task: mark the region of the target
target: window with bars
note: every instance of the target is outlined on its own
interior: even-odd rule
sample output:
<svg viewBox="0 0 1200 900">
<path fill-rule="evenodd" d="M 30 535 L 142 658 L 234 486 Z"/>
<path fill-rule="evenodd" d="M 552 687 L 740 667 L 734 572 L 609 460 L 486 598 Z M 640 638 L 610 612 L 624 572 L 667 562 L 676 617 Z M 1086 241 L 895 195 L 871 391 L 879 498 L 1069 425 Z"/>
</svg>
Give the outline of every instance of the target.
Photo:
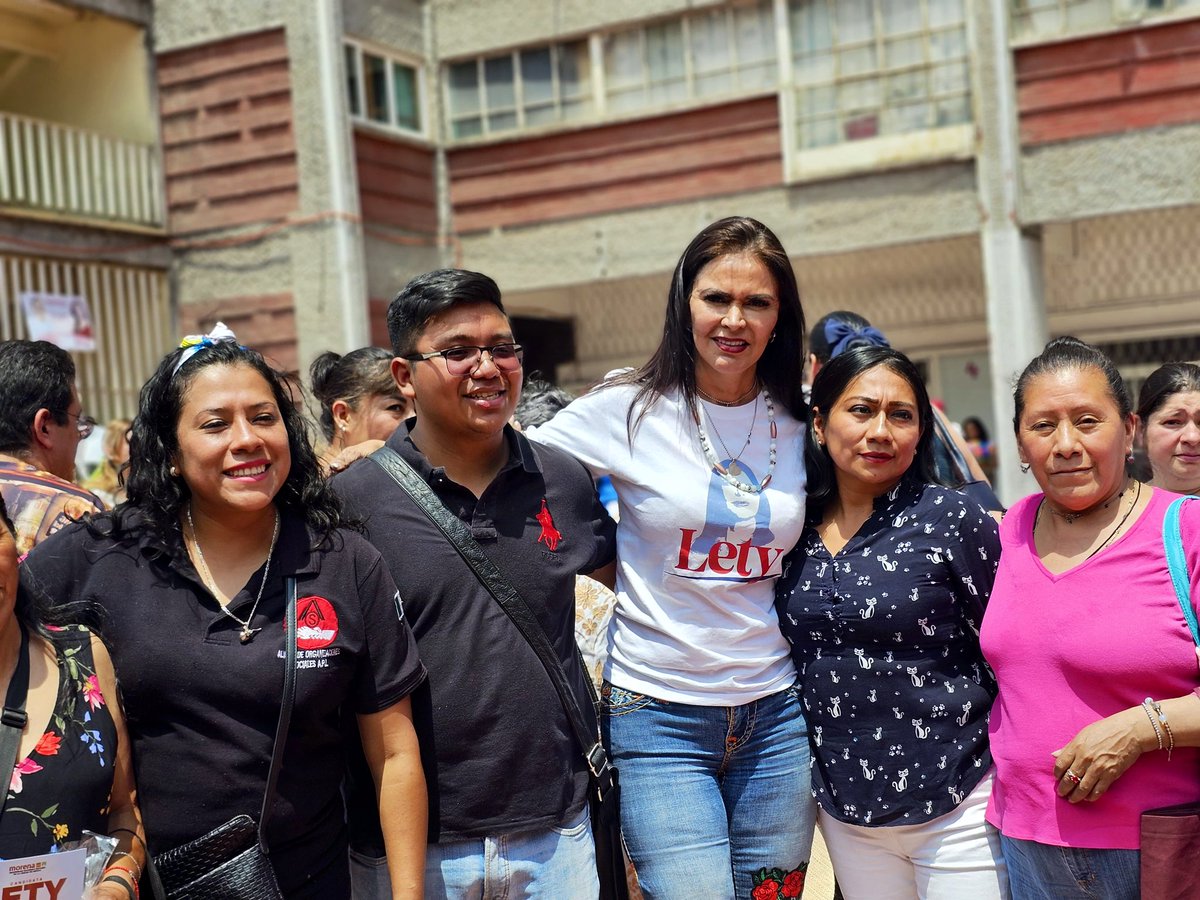
<svg viewBox="0 0 1200 900">
<path fill-rule="evenodd" d="M 664 22 L 607 35 L 604 40 L 605 97 L 608 109 L 615 113 L 664 106 L 702 98 L 774 88 L 778 82 L 773 8 L 770 0 L 715 9 Z"/>
<path fill-rule="evenodd" d="M 965 0 L 789 0 L 791 45 L 796 103 L 797 147 L 802 150 L 876 137 L 969 123 L 971 115 Z"/>
<path fill-rule="evenodd" d="M 346 42 L 344 46 L 347 96 L 351 118 L 409 133 L 424 135 L 420 71 L 415 65 L 379 53 L 353 42 Z"/>
<path fill-rule="evenodd" d="M 579 120 L 661 109 L 702 99 L 774 89 L 778 83 L 774 14 L 771 0 L 752 0 L 612 33 L 597 39 L 599 57 L 593 61 L 591 41 L 584 39 L 530 48 L 449 64 L 446 71 L 450 131 L 453 138 L 468 138 Z M 593 70 L 602 84 L 593 84 Z"/>
<path fill-rule="evenodd" d="M 1200 0 L 1011 0 L 1011 36 L 1018 41 L 1053 37 L 1105 29 L 1163 13 L 1192 10 L 1200 14 Z"/>
<path fill-rule="evenodd" d="M 524 49 L 498 55 L 451 64 L 447 71 L 447 91 L 451 134 L 455 138 L 465 138 L 576 120 L 592 114 L 594 106 L 588 45 L 585 40 Z"/>
</svg>

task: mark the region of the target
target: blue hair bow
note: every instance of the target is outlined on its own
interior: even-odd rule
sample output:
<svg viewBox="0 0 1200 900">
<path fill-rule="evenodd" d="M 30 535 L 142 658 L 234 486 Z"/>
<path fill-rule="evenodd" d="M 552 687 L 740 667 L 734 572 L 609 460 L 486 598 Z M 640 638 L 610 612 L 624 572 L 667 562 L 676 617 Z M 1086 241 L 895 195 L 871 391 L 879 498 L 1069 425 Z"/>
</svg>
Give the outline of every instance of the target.
<svg viewBox="0 0 1200 900">
<path fill-rule="evenodd" d="M 857 346 L 868 346 L 890 347 L 890 343 L 882 332 L 872 326 L 857 328 L 841 321 L 834 320 L 826 323 L 825 328 L 825 335 L 827 343 L 830 348 L 829 355 L 831 359 L 847 349 L 850 342 L 855 342 Z"/>
</svg>

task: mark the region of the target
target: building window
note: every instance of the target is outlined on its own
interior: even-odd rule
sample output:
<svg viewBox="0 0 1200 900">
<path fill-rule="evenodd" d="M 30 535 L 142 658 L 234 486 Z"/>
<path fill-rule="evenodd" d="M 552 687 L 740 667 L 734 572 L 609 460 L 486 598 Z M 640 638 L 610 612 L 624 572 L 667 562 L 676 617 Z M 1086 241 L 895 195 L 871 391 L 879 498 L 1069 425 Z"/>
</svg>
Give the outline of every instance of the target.
<svg viewBox="0 0 1200 900">
<path fill-rule="evenodd" d="M 963 124 L 971 120 L 965 0 L 790 0 L 789 9 L 796 106 L 797 146 L 802 150 L 859 140 Z"/>
<path fill-rule="evenodd" d="M 1108 29 L 1177 10 L 1200 12 L 1200 0 L 1011 0 L 1012 12 L 1012 37 L 1017 40 L 1032 40 Z"/>
<path fill-rule="evenodd" d="M 353 118 L 408 133 L 423 134 L 420 71 L 415 65 L 379 53 L 355 43 L 347 42 L 345 48 L 346 81 L 349 111 Z"/>
<path fill-rule="evenodd" d="M 448 96 L 452 137 L 463 138 L 571 121 L 591 115 L 594 110 L 588 42 L 580 41 L 530 48 L 494 56 L 451 64 L 448 68 Z"/>
<path fill-rule="evenodd" d="M 606 36 L 604 43 L 605 98 L 608 110 L 616 113 L 672 105 L 690 100 L 773 88 L 777 84 L 776 49 L 772 3 L 766 0 L 722 8 Z"/>
</svg>

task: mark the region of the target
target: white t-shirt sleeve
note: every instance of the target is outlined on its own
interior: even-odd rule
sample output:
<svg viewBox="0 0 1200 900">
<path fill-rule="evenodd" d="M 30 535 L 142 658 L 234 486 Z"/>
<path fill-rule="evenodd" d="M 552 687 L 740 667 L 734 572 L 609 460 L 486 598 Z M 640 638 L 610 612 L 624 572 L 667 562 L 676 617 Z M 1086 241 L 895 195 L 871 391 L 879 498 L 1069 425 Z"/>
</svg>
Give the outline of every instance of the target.
<svg viewBox="0 0 1200 900">
<path fill-rule="evenodd" d="M 589 471 L 593 478 L 614 474 L 630 456 L 626 418 L 635 389 L 625 386 L 599 388 L 575 400 L 555 415 L 549 422 L 525 432 L 531 440 L 563 450 L 578 459 Z"/>
</svg>

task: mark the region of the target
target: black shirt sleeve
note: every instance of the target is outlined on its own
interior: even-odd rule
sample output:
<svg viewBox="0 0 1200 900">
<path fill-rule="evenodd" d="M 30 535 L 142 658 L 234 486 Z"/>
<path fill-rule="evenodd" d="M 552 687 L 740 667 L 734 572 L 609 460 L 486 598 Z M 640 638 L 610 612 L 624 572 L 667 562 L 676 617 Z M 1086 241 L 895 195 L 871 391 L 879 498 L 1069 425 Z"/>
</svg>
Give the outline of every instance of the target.
<svg viewBox="0 0 1200 900">
<path fill-rule="evenodd" d="M 357 585 L 364 626 L 365 649 L 351 688 L 351 700 L 356 713 L 371 714 L 387 708 L 411 693 L 426 678 L 426 671 L 419 658 L 416 642 L 404 614 L 403 601 L 378 551 L 362 542 L 358 547 L 358 553 L 368 564 Z"/>
</svg>

